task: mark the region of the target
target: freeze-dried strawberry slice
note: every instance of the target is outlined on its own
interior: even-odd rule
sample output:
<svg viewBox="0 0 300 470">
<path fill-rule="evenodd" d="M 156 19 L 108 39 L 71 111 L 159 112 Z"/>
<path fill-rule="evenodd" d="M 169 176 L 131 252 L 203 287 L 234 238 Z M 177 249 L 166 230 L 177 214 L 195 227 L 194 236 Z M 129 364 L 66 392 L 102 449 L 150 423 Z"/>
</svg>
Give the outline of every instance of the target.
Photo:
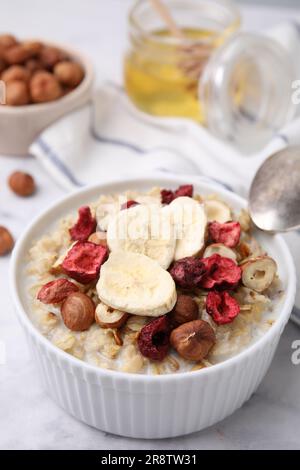
<svg viewBox="0 0 300 470">
<path fill-rule="evenodd" d="M 143 356 L 155 361 L 160 361 L 164 359 L 168 352 L 170 343 L 169 340 L 171 330 L 170 323 L 169 319 L 165 316 L 161 316 L 152 321 L 143 327 L 140 332 L 137 340 L 138 346 L 140 351 Z"/>
<path fill-rule="evenodd" d="M 202 260 L 198 258 L 190 257 L 186 257 L 173 263 L 169 271 L 175 282 L 179 287 L 186 289 L 192 289 L 199 286 L 203 276 L 206 272 L 206 267 Z"/>
<path fill-rule="evenodd" d="M 37 299 L 46 304 L 54 304 L 62 302 L 67 296 L 73 292 L 76 292 L 80 289 L 75 284 L 68 280 L 63 278 L 51 281 L 44 285 L 39 291 L 37 295 Z"/>
<path fill-rule="evenodd" d="M 175 199 L 179 197 L 193 197 L 193 185 L 181 185 L 174 191 L 165 189 L 161 190 L 161 200 L 163 204 L 169 204 Z"/>
<path fill-rule="evenodd" d="M 231 323 L 240 312 L 240 307 L 238 303 L 228 292 L 224 291 L 220 292 L 212 291 L 208 293 L 206 301 L 206 310 L 208 314 L 212 316 L 213 320 L 219 325 Z"/>
<path fill-rule="evenodd" d="M 133 200 L 128 200 L 128 201 L 121 205 L 121 210 L 128 209 L 131 207 L 133 207 L 137 205 L 139 205 L 139 203 Z"/>
<path fill-rule="evenodd" d="M 239 222 L 232 222 L 220 223 L 215 221 L 210 223 L 208 228 L 209 230 L 209 235 L 212 241 L 217 243 L 221 243 L 230 248 L 235 247 L 239 242 L 240 238 L 241 228 Z"/>
<path fill-rule="evenodd" d="M 201 260 L 204 266 L 205 273 L 202 277 L 199 283 L 200 286 L 206 289 L 211 289 L 216 287 L 221 288 L 229 288 L 233 289 L 237 286 L 241 278 L 242 273 L 241 269 L 234 260 L 220 256 L 219 254 L 214 254 L 207 258 L 202 258 Z"/>
<path fill-rule="evenodd" d="M 72 240 L 79 241 L 86 241 L 91 234 L 96 231 L 96 220 L 92 216 L 90 208 L 87 206 L 83 206 L 78 210 L 79 215 L 78 219 L 75 225 L 69 230 Z"/>
<path fill-rule="evenodd" d="M 175 198 L 180 197 L 193 197 L 193 185 L 181 185 L 175 192 Z"/>
<path fill-rule="evenodd" d="M 108 256 L 108 248 L 102 245 L 97 245 L 91 242 L 81 242 L 79 241 L 69 250 L 62 264 L 63 271 L 72 278 L 83 284 L 87 284 L 97 279 L 99 276 L 101 265 L 104 263 Z"/>
</svg>

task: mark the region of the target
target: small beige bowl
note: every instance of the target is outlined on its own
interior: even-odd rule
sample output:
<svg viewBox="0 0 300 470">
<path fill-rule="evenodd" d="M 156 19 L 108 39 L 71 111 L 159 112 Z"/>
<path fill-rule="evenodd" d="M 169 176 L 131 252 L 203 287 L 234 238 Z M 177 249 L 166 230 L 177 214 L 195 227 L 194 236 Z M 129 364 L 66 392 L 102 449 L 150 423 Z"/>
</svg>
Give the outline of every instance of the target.
<svg viewBox="0 0 300 470">
<path fill-rule="evenodd" d="M 45 128 L 64 115 L 82 106 L 88 102 L 91 97 L 94 77 L 93 67 L 90 61 L 83 55 L 65 45 L 47 42 L 47 45 L 55 46 L 64 51 L 71 57 L 82 65 L 85 71 L 85 76 L 80 85 L 67 95 L 55 101 L 48 103 L 26 105 L 17 107 L 4 105 L 0 106 L 0 153 L 7 155 L 26 155 L 31 144 L 41 132 Z"/>
</svg>

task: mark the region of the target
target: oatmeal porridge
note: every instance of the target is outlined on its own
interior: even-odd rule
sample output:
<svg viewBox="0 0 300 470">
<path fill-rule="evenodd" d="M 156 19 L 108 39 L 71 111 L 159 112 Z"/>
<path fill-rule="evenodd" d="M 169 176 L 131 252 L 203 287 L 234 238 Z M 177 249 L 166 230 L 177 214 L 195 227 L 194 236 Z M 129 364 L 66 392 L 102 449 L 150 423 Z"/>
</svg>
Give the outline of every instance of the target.
<svg viewBox="0 0 300 470">
<path fill-rule="evenodd" d="M 29 279 L 30 315 L 32 321 L 42 334 L 57 347 L 79 359 L 102 368 L 134 373 L 163 374 L 190 371 L 212 366 L 237 354 L 266 332 L 276 320 L 271 308 L 282 294 L 276 263 L 264 250 L 253 236 L 250 218 L 246 210 L 237 213 L 216 195 L 203 196 L 195 193 L 192 185 L 184 185 L 173 191 L 167 189 L 155 188 L 143 194 L 132 191 L 123 194 L 105 195 L 59 221 L 56 227 L 33 244 L 30 250 L 27 271 Z"/>
</svg>

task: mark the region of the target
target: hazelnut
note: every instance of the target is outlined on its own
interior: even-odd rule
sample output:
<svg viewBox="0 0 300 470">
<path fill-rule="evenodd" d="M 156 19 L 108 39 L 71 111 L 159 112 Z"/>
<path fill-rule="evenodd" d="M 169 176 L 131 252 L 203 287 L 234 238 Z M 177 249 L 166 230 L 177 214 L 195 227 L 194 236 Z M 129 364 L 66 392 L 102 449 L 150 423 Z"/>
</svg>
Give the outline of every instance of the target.
<svg viewBox="0 0 300 470">
<path fill-rule="evenodd" d="M 2 226 L 0 226 L 0 256 L 2 256 L 10 252 L 12 249 L 14 245 L 14 241 L 12 236 L 10 232 L 4 227 Z"/>
<path fill-rule="evenodd" d="M 38 59 L 32 58 L 25 62 L 25 67 L 28 71 L 31 74 L 39 70 L 42 70 L 43 68 L 42 64 L 41 63 Z"/>
<path fill-rule="evenodd" d="M 9 48 L 4 51 L 4 58 L 6 62 L 10 65 L 20 64 L 24 63 L 27 59 L 29 59 L 31 55 L 29 51 L 25 49 L 23 45 L 16 45 Z"/>
<path fill-rule="evenodd" d="M 88 239 L 88 241 L 98 245 L 102 245 L 106 247 L 107 247 L 107 243 L 106 234 L 107 233 L 98 231 L 99 232 L 96 232 L 92 233 Z"/>
<path fill-rule="evenodd" d="M 62 51 L 61 51 L 55 47 L 49 46 L 44 46 L 41 51 L 39 55 L 40 60 L 44 67 L 48 69 L 52 69 L 58 62 L 64 59 L 64 55 Z"/>
<path fill-rule="evenodd" d="M 35 182 L 32 176 L 26 173 L 19 171 L 15 171 L 17 172 L 12 173 L 9 178 L 8 183 L 10 187 L 13 192 L 20 196 L 29 196 L 33 194 L 36 188 L 35 183 Z"/>
<path fill-rule="evenodd" d="M 17 41 L 15 37 L 13 35 L 7 34 L 3 34 L 1 35 L 0 36 L 0 47 L 7 48 L 17 45 Z"/>
<path fill-rule="evenodd" d="M 170 338 L 171 344 L 181 357 L 187 360 L 194 361 L 200 361 L 206 357 L 216 341 L 215 333 L 211 326 L 206 322 L 202 320 L 195 320 L 181 325 L 172 331 Z"/>
<path fill-rule="evenodd" d="M 82 80 L 84 76 L 84 72 L 82 67 L 78 63 L 66 61 L 63 61 L 56 64 L 54 68 L 54 75 L 56 76 L 60 83 L 67 86 L 74 87 L 78 86 Z"/>
<path fill-rule="evenodd" d="M 258 292 L 262 292 L 268 288 L 271 284 L 276 274 L 277 268 L 276 262 L 270 257 L 266 256 L 261 256 L 256 258 L 252 259 L 241 264 L 242 274 L 242 282 L 245 286 Z"/>
<path fill-rule="evenodd" d="M 23 81 L 17 80 L 7 82 L 6 87 L 5 100 L 5 104 L 9 106 L 23 106 L 28 104 L 30 100 L 29 94 L 28 92 L 28 88 L 25 82 Z"/>
<path fill-rule="evenodd" d="M 95 317 L 96 323 L 103 328 L 119 328 L 125 324 L 128 318 L 128 313 L 122 312 L 118 310 L 111 308 L 103 303 L 102 302 L 97 305 L 95 313 Z"/>
<path fill-rule="evenodd" d="M 22 44 L 22 45 L 27 52 L 31 54 L 30 55 L 31 57 L 35 56 L 40 53 L 43 48 L 43 46 L 41 42 L 37 41 L 24 41 Z"/>
<path fill-rule="evenodd" d="M 13 65 L 6 69 L 3 73 L 1 77 L 2 80 L 6 83 L 8 83 L 12 81 L 21 81 L 28 82 L 30 77 L 30 73 L 29 72 L 24 66 L 18 65 Z"/>
<path fill-rule="evenodd" d="M 30 82 L 30 92 L 33 103 L 40 103 L 53 101 L 61 97 L 62 93 L 61 87 L 57 79 L 51 73 L 44 71 L 39 71 L 35 73 Z"/>
<path fill-rule="evenodd" d="M 186 295 L 178 295 L 177 301 L 173 310 L 170 315 L 170 317 L 174 323 L 179 324 L 179 325 L 194 320 L 198 319 L 199 311 L 197 303 L 190 296 Z"/>
<path fill-rule="evenodd" d="M 75 331 L 83 331 L 88 329 L 93 324 L 95 317 L 95 307 L 94 303 L 90 297 L 80 292 L 74 292 L 69 295 L 64 301 L 61 307 L 61 312 L 63 320 L 65 324 L 70 330 Z"/>
</svg>

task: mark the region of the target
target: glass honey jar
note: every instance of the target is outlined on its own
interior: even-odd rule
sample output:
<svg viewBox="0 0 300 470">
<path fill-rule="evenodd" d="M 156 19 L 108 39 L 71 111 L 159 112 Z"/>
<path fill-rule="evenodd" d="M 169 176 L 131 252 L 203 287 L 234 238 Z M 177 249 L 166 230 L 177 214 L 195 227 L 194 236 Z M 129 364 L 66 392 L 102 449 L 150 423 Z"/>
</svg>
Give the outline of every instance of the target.
<svg viewBox="0 0 300 470">
<path fill-rule="evenodd" d="M 129 14 L 129 48 L 126 54 L 124 64 L 124 78 L 126 91 L 133 103 L 141 110 L 156 116 L 189 118 L 209 128 L 212 133 L 246 153 L 257 151 L 265 145 L 276 130 L 283 126 L 292 116 L 295 110 L 291 102 L 292 85 L 294 70 L 291 58 L 278 42 L 267 37 L 240 31 L 240 14 L 235 5 L 229 0 L 163 0 L 182 35 L 178 37 L 171 33 L 149 0 L 137 0 Z"/>
</svg>

